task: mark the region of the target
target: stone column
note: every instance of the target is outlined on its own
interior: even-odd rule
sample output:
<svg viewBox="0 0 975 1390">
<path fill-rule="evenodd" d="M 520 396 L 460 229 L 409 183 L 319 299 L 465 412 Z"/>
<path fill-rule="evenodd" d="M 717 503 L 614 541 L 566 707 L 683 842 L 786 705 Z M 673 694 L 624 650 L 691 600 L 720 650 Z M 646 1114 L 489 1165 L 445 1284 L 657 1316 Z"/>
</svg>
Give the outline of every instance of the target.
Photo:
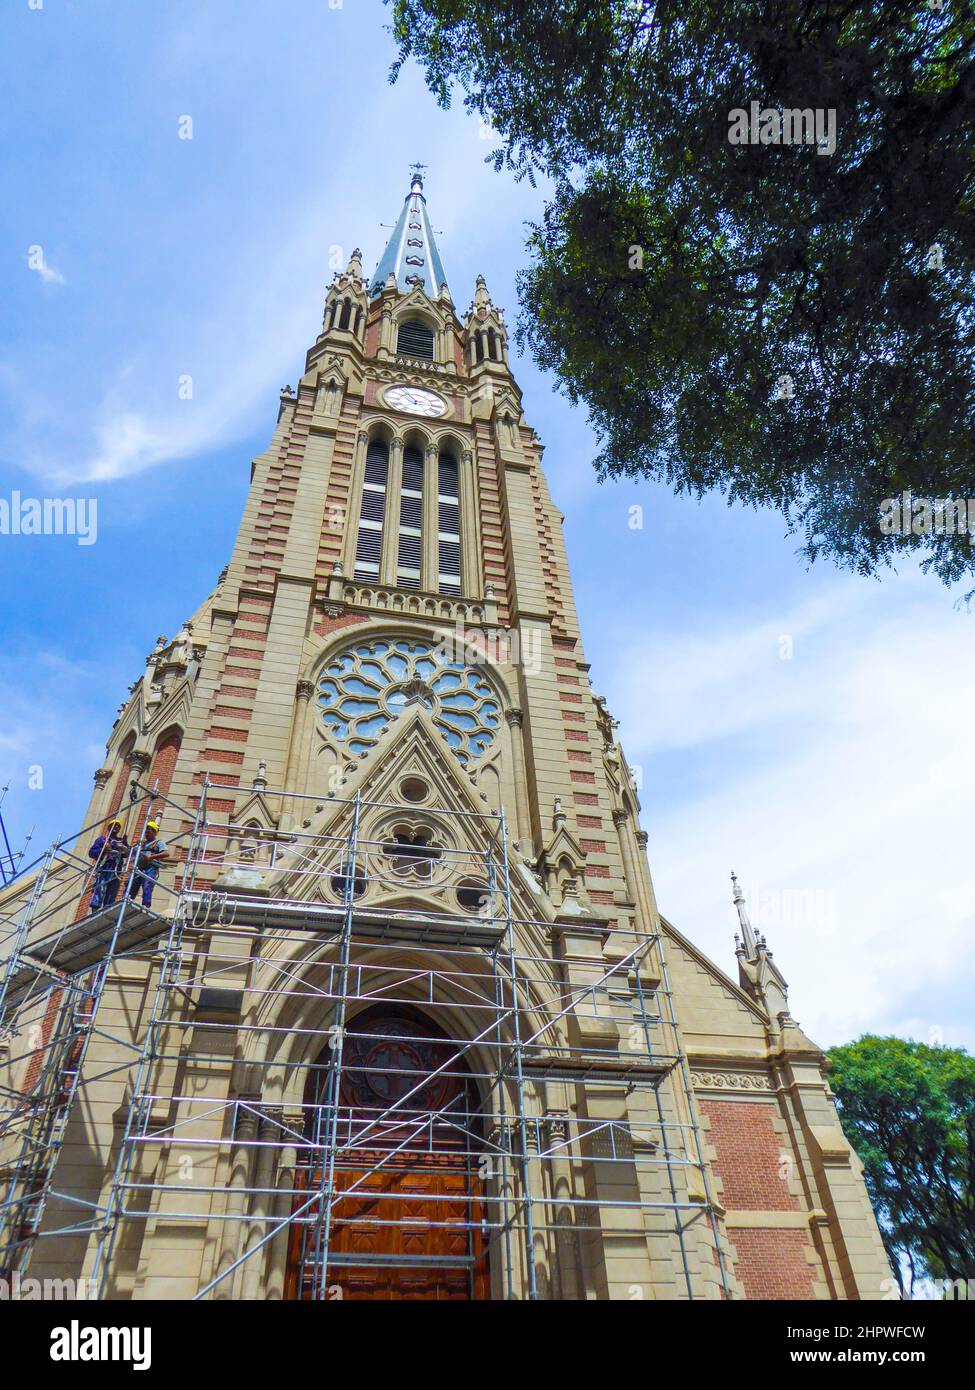
<svg viewBox="0 0 975 1390">
<path fill-rule="evenodd" d="M 368 437 L 367 431 L 358 431 L 349 489 L 348 512 L 344 519 L 344 532 L 341 553 L 342 570 L 345 575 L 353 576 L 354 572 L 359 519 Z"/>
<path fill-rule="evenodd" d="M 379 352 L 380 357 L 393 353 L 392 312 L 391 308 L 387 307 L 381 311 Z"/>
<path fill-rule="evenodd" d="M 425 458 L 422 512 L 421 569 L 420 588 L 425 591 L 437 593 L 439 585 L 439 483 L 438 450 L 435 444 L 429 444 L 426 449 Z"/>
<path fill-rule="evenodd" d="M 620 808 L 613 811 L 613 821 L 616 828 L 620 850 L 624 868 L 624 875 L 629 897 L 638 906 L 640 913 L 640 927 L 647 932 L 654 930 L 655 920 L 654 905 L 635 854 L 632 835 L 631 814 L 624 809 Z"/>
<path fill-rule="evenodd" d="M 300 790 L 299 786 L 301 769 L 308 766 L 310 757 L 309 740 L 310 729 L 308 720 L 309 704 L 316 689 L 310 680 L 301 679 L 296 683 L 294 719 L 284 791 Z"/>
<path fill-rule="evenodd" d="M 567 1109 L 547 1111 L 544 1121 L 544 1130 L 548 1147 L 557 1150 L 547 1160 L 550 1195 L 550 1221 L 554 1228 L 554 1267 L 552 1273 L 553 1297 L 571 1301 L 584 1298 L 582 1257 L 576 1226 L 577 1207 L 570 1201 L 574 1191 L 571 1156 L 569 1148 L 569 1113 Z M 558 1099 L 567 1106 L 567 1099 L 563 1092 Z"/>
<path fill-rule="evenodd" d="M 478 515 L 475 493 L 473 455 L 471 451 L 464 449 L 458 462 L 461 551 L 461 574 L 463 594 L 468 597 L 478 596 L 481 592 L 480 547 L 477 519 Z"/>
<path fill-rule="evenodd" d="M 302 1132 L 304 1124 L 304 1112 L 283 1116 L 283 1123 L 285 1127 L 284 1146 L 279 1153 L 276 1184 L 278 1195 L 275 1199 L 273 1212 L 275 1224 L 288 1218 L 294 1206 L 296 1196 L 294 1192 L 298 1157 L 297 1139 L 292 1136 Z M 266 1296 L 269 1301 L 278 1301 L 284 1298 L 288 1264 L 288 1256 L 292 1227 L 288 1224 L 276 1234 L 270 1243 L 269 1267 Z"/>
<path fill-rule="evenodd" d="M 395 586 L 398 568 L 398 541 L 402 478 L 402 458 L 403 440 L 395 439 L 390 442 L 383 531 L 383 540 L 380 567 L 380 585 Z"/>
<path fill-rule="evenodd" d="M 510 740 L 512 752 L 512 775 L 515 796 L 517 832 L 522 852 L 530 855 L 533 850 L 533 841 L 530 811 L 527 791 L 523 739 L 523 718 L 521 709 L 509 709 L 506 713 L 505 718 L 510 730 Z"/>
<path fill-rule="evenodd" d="M 253 1251 L 268 1231 L 269 1225 L 266 1219 L 272 1208 L 272 1198 L 269 1190 L 272 1180 L 275 1153 L 274 1144 L 281 1134 L 280 1126 L 271 1119 L 266 1117 L 261 1119 L 258 1132 L 259 1146 L 254 1171 L 253 1186 L 255 1190 L 251 1207 L 251 1222 L 248 1233 L 247 1249 Z M 266 1246 L 247 1259 L 242 1268 L 241 1299 L 251 1301 L 259 1299 L 264 1291 L 263 1273 L 267 1259 L 268 1251 Z"/>
<path fill-rule="evenodd" d="M 236 1141 L 228 1183 L 225 1215 L 227 1219 L 222 1222 L 222 1237 L 216 1272 L 219 1276 L 234 1263 L 241 1251 L 241 1229 L 246 1211 L 246 1198 L 253 1157 L 253 1143 L 257 1134 L 257 1117 L 252 1110 L 241 1110 L 238 1115 L 235 1131 Z M 232 1275 L 214 1288 L 214 1297 L 218 1300 L 229 1300 L 233 1299 L 234 1279 Z"/>
</svg>

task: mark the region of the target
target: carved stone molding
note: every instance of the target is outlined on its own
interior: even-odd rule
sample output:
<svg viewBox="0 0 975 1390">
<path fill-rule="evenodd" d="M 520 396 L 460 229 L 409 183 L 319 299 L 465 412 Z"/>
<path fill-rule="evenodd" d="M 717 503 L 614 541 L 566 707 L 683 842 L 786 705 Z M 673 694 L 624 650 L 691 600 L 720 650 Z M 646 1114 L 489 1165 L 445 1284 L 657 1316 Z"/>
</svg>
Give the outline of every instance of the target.
<svg viewBox="0 0 975 1390">
<path fill-rule="evenodd" d="M 298 680 L 296 687 L 296 698 L 300 700 L 309 700 L 314 692 L 314 687 L 313 682 L 306 680 Z"/>
<path fill-rule="evenodd" d="M 550 1143 L 561 1144 L 567 1143 L 569 1138 L 569 1117 L 566 1112 L 556 1111 L 548 1111 L 543 1119 Z"/>
<path fill-rule="evenodd" d="M 704 1089 L 715 1089 L 739 1091 L 754 1091 L 769 1092 L 773 1090 L 771 1079 L 765 1074 L 745 1072 L 701 1072 L 691 1071 L 691 1085 Z"/>
</svg>

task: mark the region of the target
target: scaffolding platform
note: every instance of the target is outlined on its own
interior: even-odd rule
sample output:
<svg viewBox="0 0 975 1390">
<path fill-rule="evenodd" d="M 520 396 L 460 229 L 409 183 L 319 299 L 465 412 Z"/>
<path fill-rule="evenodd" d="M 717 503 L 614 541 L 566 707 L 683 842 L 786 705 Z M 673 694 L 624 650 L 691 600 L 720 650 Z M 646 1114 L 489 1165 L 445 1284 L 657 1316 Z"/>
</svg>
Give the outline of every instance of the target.
<svg viewBox="0 0 975 1390">
<path fill-rule="evenodd" d="M 233 895 L 220 889 L 184 893 L 183 900 L 194 923 L 206 922 L 213 930 L 223 925 L 263 932 L 279 931 L 339 937 L 345 927 L 345 908 L 321 903 L 260 896 Z M 392 914 L 361 909 L 356 912 L 356 933 L 361 939 L 379 942 L 401 942 L 411 945 L 453 946 L 463 944 L 489 949 L 504 940 L 504 924 L 458 916 L 440 916 L 414 912 Z"/>
<path fill-rule="evenodd" d="M 22 950 L 10 973 L 6 994 L 6 1005 L 13 1009 L 23 1001 L 35 983 L 46 980 L 60 986 L 70 985 L 72 977 L 99 964 L 110 950 L 117 957 L 139 950 L 158 938 L 168 928 L 166 918 L 127 901 L 119 923 L 119 903 L 110 905 L 63 928 L 31 941 L 29 948 Z"/>
</svg>

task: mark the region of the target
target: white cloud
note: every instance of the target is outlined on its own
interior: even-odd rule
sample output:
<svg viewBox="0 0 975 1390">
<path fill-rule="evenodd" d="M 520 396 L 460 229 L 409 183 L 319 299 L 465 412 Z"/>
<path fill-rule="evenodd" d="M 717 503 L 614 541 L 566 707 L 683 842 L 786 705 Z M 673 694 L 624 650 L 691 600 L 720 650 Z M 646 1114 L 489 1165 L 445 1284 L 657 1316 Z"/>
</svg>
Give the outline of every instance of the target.
<svg viewBox="0 0 975 1390">
<path fill-rule="evenodd" d="M 339 242 L 345 258 L 358 243 L 368 269 L 379 258 L 388 230 L 379 225 L 395 218 L 407 189 L 405 152 L 400 166 L 386 149 L 386 166 L 365 167 L 353 149 L 331 161 L 313 199 L 299 176 L 282 187 L 274 208 L 251 207 L 229 246 L 216 231 L 212 242 L 187 252 L 187 275 L 170 277 L 162 300 L 149 306 L 126 300 L 127 278 L 143 277 L 142 256 L 119 262 L 115 267 L 122 304 L 113 311 L 122 336 L 97 337 L 102 308 L 87 314 L 82 326 L 91 342 L 70 342 L 71 368 L 61 372 L 61 393 L 55 406 L 28 362 L 0 364 L 0 384 L 6 387 L 16 417 L 2 451 L 29 472 L 63 487 L 75 482 L 107 482 L 224 446 L 252 432 L 267 428 L 277 389 L 301 375 L 304 351 L 319 332 L 326 288 L 332 277 L 328 253 Z M 458 306 L 463 313 L 466 289 L 449 251 L 468 242 L 467 230 L 481 218 L 486 189 L 491 193 L 493 219 L 510 221 L 512 245 L 525 212 L 525 191 L 482 165 L 476 123 L 456 110 L 442 117 L 444 128 L 438 137 L 432 213 Z M 382 87 L 377 101 L 359 117 L 359 147 L 382 149 L 408 94 L 404 87 L 421 85 L 415 75 L 391 90 Z M 180 383 L 192 377 L 192 399 L 181 398 Z M 45 343 L 48 369 L 59 349 Z"/>
<path fill-rule="evenodd" d="M 612 681 L 611 703 L 622 715 L 622 736 L 632 761 L 644 763 L 652 867 L 662 911 L 734 975 L 729 870 L 737 869 L 759 925 L 791 984 L 794 1010 L 813 1037 L 827 1043 L 870 1030 L 940 1031 L 946 1042 L 973 1042 L 970 1013 L 945 993 L 949 981 L 975 983 L 970 944 L 975 918 L 975 861 L 970 844 L 971 789 L 975 778 L 975 745 L 968 735 L 975 664 L 971 619 L 925 580 L 892 580 L 886 589 L 840 579 L 829 594 L 778 618 L 760 619 L 737 637 L 721 626 L 701 638 L 656 642 L 653 650 L 623 651 Z M 676 757 L 688 770 L 687 790 L 661 804 L 654 775 L 659 758 Z M 778 662 L 773 642 L 779 631 L 801 635 L 792 662 Z"/>
</svg>

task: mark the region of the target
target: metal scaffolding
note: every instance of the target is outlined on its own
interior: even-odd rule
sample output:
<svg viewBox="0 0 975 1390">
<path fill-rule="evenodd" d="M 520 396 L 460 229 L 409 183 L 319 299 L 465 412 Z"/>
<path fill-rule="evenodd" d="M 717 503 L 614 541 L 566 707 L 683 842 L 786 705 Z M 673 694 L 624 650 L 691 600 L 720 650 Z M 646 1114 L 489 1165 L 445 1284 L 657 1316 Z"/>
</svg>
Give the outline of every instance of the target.
<svg viewBox="0 0 975 1390">
<path fill-rule="evenodd" d="M 201 1232 L 194 1298 L 482 1297 L 511 1298 L 642 1297 L 599 1282 L 601 1243 L 633 1261 L 669 1261 L 676 1273 L 673 1297 L 730 1296 L 726 1263 L 658 931 L 531 915 L 530 870 L 510 854 L 504 815 L 396 802 L 308 797 L 205 782 L 190 809 L 140 788 L 140 804 L 169 812 L 171 871 L 152 912 L 131 902 L 136 846 L 119 903 L 77 920 L 90 871 L 72 837 L 19 877 L 20 896 L 3 920 L 0 1033 L 11 1049 L 0 1130 L 4 1198 L 0 1210 L 0 1270 L 29 1270 L 47 1242 L 81 1239 L 96 1296 L 131 1297 L 148 1255 L 147 1229 Z M 91 1131 L 102 1177 L 75 1181 L 68 1127 L 72 1117 Z M 447 832 L 433 839 L 415 829 L 426 811 Z M 254 796 L 274 814 L 252 816 Z"/>
</svg>

